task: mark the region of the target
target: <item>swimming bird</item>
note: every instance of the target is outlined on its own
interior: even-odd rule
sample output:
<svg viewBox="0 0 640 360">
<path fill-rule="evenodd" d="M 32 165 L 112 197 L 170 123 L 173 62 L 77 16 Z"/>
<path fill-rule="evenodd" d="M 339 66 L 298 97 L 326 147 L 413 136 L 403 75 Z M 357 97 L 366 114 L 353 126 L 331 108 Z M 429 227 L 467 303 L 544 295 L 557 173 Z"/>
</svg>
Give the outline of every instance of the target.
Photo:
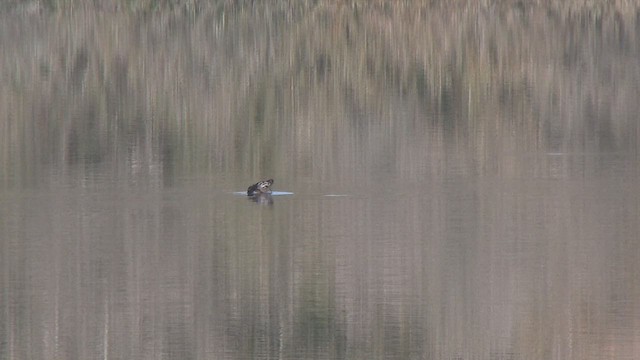
<svg viewBox="0 0 640 360">
<path fill-rule="evenodd" d="M 274 180 L 273 179 L 270 179 L 266 180 L 260 181 L 255 184 L 251 185 L 247 190 L 247 195 L 250 196 L 261 194 L 270 194 L 271 192 L 270 186 L 273 184 Z"/>
</svg>

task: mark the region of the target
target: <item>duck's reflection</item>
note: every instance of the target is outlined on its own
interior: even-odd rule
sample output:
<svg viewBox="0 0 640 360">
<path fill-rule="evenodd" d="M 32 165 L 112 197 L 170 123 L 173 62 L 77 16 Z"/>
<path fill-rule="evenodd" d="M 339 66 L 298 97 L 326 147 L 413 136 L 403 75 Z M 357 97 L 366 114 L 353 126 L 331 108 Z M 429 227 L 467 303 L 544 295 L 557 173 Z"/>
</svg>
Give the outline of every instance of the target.
<svg viewBox="0 0 640 360">
<path fill-rule="evenodd" d="M 273 205 L 273 198 L 271 194 L 267 193 L 259 193 L 261 194 L 256 194 L 249 197 L 249 200 L 261 205 Z"/>
</svg>

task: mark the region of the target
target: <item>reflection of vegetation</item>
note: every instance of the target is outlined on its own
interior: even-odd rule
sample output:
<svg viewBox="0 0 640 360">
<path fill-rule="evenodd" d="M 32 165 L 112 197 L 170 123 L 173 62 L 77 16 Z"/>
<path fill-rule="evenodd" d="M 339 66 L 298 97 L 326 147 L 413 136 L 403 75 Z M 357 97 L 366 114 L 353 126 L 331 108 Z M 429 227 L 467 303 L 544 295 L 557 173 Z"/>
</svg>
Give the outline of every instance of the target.
<svg viewBox="0 0 640 360">
<path fill-rule="evenodd" d="M 313 274 L 307 274 L 313 279 L 305 280 L 300 284 L 299 304 L 296 316 L 295 333 L 296 339 L 292 342 L 298 344 L 303 344 L 310 349 L 321 349 L 325 347 L 327 343 L 334 344 L 342 339 L 337 338 L 340 332 L 336 327 L 335 299 L 328 283 L 324 289 L 319 284 L 325 284 L 327 279 L 318 279 L 329 269 L 325 269 L 325 272 L 321 272 Z"/>
<path fill-rule="evenodd" d="M 223 3 L 133 1 L 114 12 L 100 12 L 81 1 L 33 2 L 43 8 L 75 8 L 74 15 L 41 17 L 16 20 L 5 18 L 2 24 L 2 69 L 0 135 L 0 172 L 8 173 L 32 163 L 62 163 L 76 159 L 98 162 L 116 158 L 119 149 L 147 148 L 146 156 L 161 158 L 160 148 L 185 170 L 218 169 L 249 172 L 305 171 L 317 177 L 334 176 L 344 169 L 326 169 L 327 159 L 341 158 L 346 169 L 388 166 L 417 177 L 424 176 L 429 160 L 424 158 L 456 150 L 474 153 L 472 160 L 482 172 L 485 160 L 502 154 L 552 147 L 564 149 L 592 145 L 614 150 L 631 145 L 636 134 L 638 53 L 634 12 L 620 4 L 582 8 L 576 3 L 541 8 L 520 4 L 487 10 L 474 4 L 459 8 L 446 1 L 441 5 L 408 4 L 403 2 Z M 155 9 L 180 11 L 158 11 L 149 16 L 135 15 Z M 103 9 L 121 2 L 101 2 Z"/>
</svg>

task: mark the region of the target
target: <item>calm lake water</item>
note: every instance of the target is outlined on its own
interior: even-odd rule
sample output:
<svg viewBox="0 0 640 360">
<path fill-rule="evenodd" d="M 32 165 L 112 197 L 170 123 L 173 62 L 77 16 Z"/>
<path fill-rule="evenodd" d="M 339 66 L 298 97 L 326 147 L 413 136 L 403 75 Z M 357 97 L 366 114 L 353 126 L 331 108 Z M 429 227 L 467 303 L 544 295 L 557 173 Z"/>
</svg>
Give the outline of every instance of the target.
<svg viewBox="0 0 640 360">
<path fill-rule="evenodd" d="M 52 11 L 35 3 L 0 14 L 0 288 L 0 359 L 640 359 L 640 35 L 639 6 L 624 2 L 604 5 L 548 4 L 429 5 L 406 3 L 273 2 L 226 4 L 146 11 L 144 4 L 132 9 L 77 7 Z M 255 202 L 239 194 L 257 180 L 275 178 L 274 190 L 293 193 Z"/>
</svg>

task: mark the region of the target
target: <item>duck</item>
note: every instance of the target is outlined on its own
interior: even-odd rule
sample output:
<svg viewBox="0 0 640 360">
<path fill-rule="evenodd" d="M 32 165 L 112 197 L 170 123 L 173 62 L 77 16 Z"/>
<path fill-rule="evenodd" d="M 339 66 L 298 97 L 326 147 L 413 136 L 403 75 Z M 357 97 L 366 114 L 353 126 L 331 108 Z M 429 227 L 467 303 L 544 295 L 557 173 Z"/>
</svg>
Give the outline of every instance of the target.
<svg viewBox="0 0 640 360">
<path fill-rule="evenodd" d="M 270 179 L 266 180 L 260 181 L 248 187 L 247 192 L 247 196 L 251 196 L 263 194 L 271 194 L 271 190 L 270 188 L 274 181 L 273 179 Z"/>
</svg>

